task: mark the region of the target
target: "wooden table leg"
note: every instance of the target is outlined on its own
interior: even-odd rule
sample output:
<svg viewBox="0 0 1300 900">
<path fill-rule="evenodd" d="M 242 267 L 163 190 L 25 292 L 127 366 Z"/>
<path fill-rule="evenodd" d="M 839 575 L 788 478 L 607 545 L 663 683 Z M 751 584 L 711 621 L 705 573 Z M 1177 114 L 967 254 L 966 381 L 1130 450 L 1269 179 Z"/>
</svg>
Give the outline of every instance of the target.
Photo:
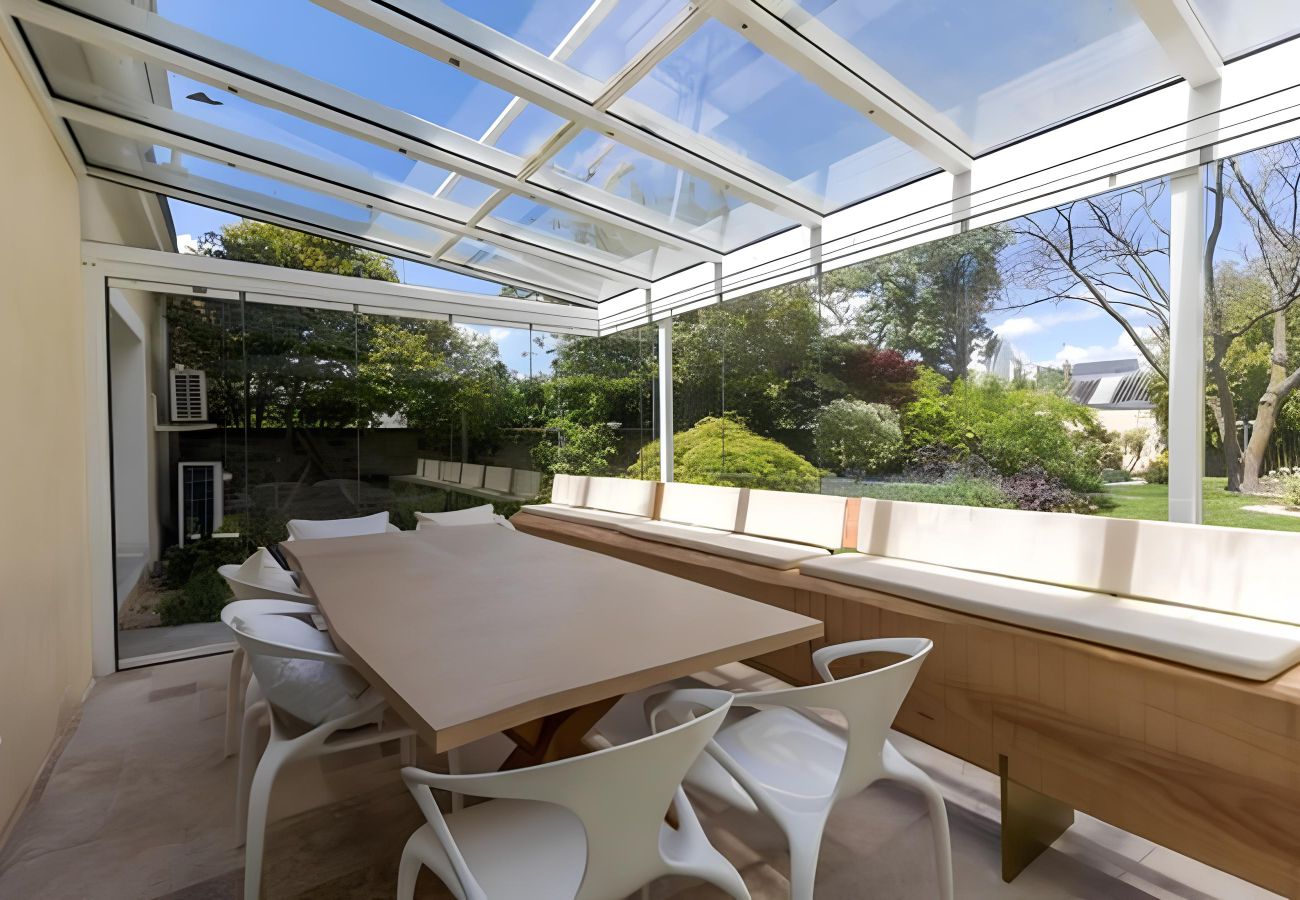
<svg viewBox="0 0 1300 900">
<path fill-rule="evenodd" d="M 527 767 L 581 755 L 589 751 L 581 740 L 620 698 L 613 697 L 528 722 L 505 732 L 516 745 L 515 749 L 500 767 L 502 771 Z"/>
<path fill-rule="evenodd" d="M 1002 877 L 1005 882 L 1011 882 L 1074 822 L 1075 810 L 1063 803 L 1015 782 L 1010 778 L 1008 758 L 1003 754 L 999 759 L 1001 782 L 1001 833 Z"/>
</svg>

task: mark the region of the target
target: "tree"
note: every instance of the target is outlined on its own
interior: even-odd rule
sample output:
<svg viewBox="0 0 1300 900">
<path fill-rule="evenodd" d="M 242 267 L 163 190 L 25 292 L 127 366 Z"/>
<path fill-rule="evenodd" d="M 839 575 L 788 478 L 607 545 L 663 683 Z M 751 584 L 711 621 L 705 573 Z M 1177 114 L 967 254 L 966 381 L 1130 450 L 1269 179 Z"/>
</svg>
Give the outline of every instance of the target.
<svg viewBox="0 0 1300 900">
<path fill-rule="evenodd" d="M 840 337 L 827 340 L 824 354 L 826 361 L 824 374 L 835 381 L 833 387 L 835 391 L 868 403 L 882 403 L 897 409 L 913 399 L 913 386 L 919 362 L 907 358 L 897 350 L 871 347 Z"/>
<path fill-rule="evenodd" d="M 781 443 L 755 434 L 744 423 L 733 418 L 706 417 L 687 430 L 674 435 L 674 479 L 683 482 L 817 493 L 820 487 L 820 470 Z M 627 470 L 632 476 L 654 480 L 659 479 L 659 441 L 652 441 L 642 448 L 636 462 Z"/>
<path fill-rule="evenodd" d="M 840 473 L 870 473 L 882 471 L 900 458 L 903 442 L 898 413 L 887 405 L 866 403 L 858 400 L 838 399 L 822 408 L 816 419 L 816 444 L 820 460 Z"/>
<path fill-rule="evenodd" d="M 992 336 L 985 318 L 1004 289 L 999 257 L 1012 240 L 1008 231 L 1000 226 L 992 226 L 907 249 L 876 260 L 830 272 L 822 278 L 819 302 L 833 329 L 869 346 L 892 349 L 919 359 L 921 363 L 951 379 L 967 375 L 975 350 Z"/>
<path fill-rule="evenodd" d="M 301 270 L 343 275 L 396 282 L 398 278 L 392 261 L 389 257 L 347 244 L 262 222 L 243 220 L 238 223 L 225 225 L 217 232 L 208 232 L 198 238 L 196 252 L 201 255 Z"/>
<path fill-rule="evenodd" d="M 1120 434 L 1118 444 L 1123 458 L 1132 460 L 1125 467 L 1128 472 L 1133 473 L 1141 459 L 1150 435 L 1148 429 L 1139 426 L 1125 431 Z"/>
</svg>

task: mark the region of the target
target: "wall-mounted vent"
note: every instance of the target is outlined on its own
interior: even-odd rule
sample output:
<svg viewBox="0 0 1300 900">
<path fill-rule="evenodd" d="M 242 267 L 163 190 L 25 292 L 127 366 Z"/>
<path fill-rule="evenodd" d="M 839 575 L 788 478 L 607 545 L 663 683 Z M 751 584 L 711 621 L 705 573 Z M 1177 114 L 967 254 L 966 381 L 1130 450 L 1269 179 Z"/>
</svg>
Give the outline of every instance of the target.
<svg viewBox="0 0 1300 900">
<path fill-rule="evenodd" d="M 205 371 L 200 370 L 186 369 L 178 367 L 170 372 L 170 418 L 172 423 L 197 422 L 206 422 L 208 418 L 207 387 Z"/>
</svg>

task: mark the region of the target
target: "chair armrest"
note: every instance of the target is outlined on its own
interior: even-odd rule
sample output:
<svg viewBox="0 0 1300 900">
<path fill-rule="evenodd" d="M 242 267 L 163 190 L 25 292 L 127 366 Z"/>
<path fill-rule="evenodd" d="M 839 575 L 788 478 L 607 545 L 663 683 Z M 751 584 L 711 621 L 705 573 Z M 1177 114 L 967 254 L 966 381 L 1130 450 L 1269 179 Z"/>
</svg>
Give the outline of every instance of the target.
<svg viewBox="0 0 1300 900">
<path fill-rule="evenodd" d="M 489 900 L 485 892 L 474 877 L 448 828 L 444 817 L 423 776 L 435 774 L 411 767 L 403 767 L 402 776 L 447 857 L 458 880 L 465 900 Z"/>
<path fill-rule="evenodd" d="M 823 647 L 813 653 L 812 658 L 814 667 L 824 682 L 831 682 L 835 680 L 830 671 L 830 664 L 843 658 L 871 653 L 891 653 L 910 658 L 928 652 L 932 645 L 931 640 L 924 638 L 881 638 L 855 641 Z"/>
</svg>

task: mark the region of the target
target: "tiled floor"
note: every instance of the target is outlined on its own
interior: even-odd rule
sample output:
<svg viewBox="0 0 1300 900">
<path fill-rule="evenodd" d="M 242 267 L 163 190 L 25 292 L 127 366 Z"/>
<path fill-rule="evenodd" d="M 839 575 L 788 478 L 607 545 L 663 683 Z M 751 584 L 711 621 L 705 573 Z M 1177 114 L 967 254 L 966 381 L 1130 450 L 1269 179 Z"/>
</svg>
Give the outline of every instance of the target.
<svg viewBox="0 0 1300 900">
<path fill-rule="evenodd" d="M 226 656 L 120 673 L 97 684 L 73 735 L 42 790 L 0 854 L 0 897 L 10 900 L 100 900 L 162 898 L 213 900 L 240 896 L 243 860 L 233 830 L 234 759 L 221 759 Z M 1249 900 L 1273 896 L 1150 843 L 1085 817 L 1009 886 L 999 879 L 996 778 L 900 736 L 900 748 L 934 775 L 948 795 L 958 897 L 1028 900 L 1170 898 Z M 265 894 L 271 898 L 391 898 L 402 843 L 422 819 L 396 776 L 396 755 L 373 750 L 288 772 L 277 786 L 266 867 Z M 929 827 L 921 801 L 904 789 L 882 783 L 838 807 L 825 838 L 817 885 L 818 898 L 932 898 L 935 894 Z M 728 810 L 702 811 L 712 841 L 739 866 L 756 900 L 786 897 L 786 863 L 779 836 L 769 824 Z M 655 900 L 717 897 L 718 893 L 692 882 L 663 880 L 651 888 Z M 426 872 L 420 884 L 423 897 L 445 898 L 451 895 Z M 764 676 L 733 666 L 722 677 L 757 683 Z M 611 732 L 631 726 L 615 719 Z"/>
</svg>

